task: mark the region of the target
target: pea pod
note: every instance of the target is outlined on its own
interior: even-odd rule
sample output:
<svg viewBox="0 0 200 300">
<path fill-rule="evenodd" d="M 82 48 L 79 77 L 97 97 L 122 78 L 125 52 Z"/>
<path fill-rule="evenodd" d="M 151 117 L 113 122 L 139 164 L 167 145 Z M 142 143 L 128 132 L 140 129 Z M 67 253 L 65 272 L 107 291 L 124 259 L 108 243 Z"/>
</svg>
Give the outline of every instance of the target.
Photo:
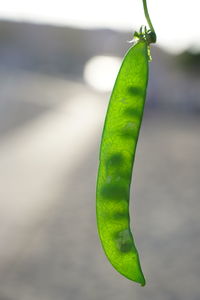
<svg viewBox="0 0 200 300">
<path fill-rule="evenodd" d="M 133 166 L 138 138 L 144 109 L 148 79 L 148 73 L 150 56 L 149 43 L 156 43 L 156 35 L 148 13 L 146 0 L 143 0 L 143 5 L 146 18 L 150 28 L 148 31 L 143 25 L 139 32 L 135 32 L 134 39 L 137 39 L 137 43 L 129 49 L 123 61 L 116 80 L 111 96 L 104 125 L 100 150 L 100 159 L 97 183 L 96 196 L 96 210 L 98 230 L 102 246 L 109 261 L 117 271 L 129 279 L 139 283 L 143 286 L 145 285 L 145 279 L 141 267 L 138 253 L 130 227 L 129 204 L 130 189 Z"/>
<path fill-rule="evenodd" d="M 129 203 L 130 186 L 132 174 L 132 170 L 137 142 L 143 113 L 148 77 L 148 46 L 146 40 L 141 40 L 129 50 L 124 59 L 113 89 L 106 117 L 102 138 L 100 154 L 100 161 L 97 185 L 97 200 L 96 204 L 97 220 L 99 234 L 103 248 L 108 259 L 116 270 L 128 278 L 144 285 L 145 281 L 141 268 L 138 254 L 130 228 Z"/>
</svg>

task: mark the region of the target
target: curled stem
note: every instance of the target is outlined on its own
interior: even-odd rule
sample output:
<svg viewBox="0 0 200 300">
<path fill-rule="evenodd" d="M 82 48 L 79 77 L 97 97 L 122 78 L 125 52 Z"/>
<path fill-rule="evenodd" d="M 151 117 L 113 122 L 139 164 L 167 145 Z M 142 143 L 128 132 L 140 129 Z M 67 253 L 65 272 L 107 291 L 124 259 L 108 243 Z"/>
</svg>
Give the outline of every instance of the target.
<svg viewBox="0 0 200 300">
<path fill-rule="evenodd" d="M 156 34 L 150 18 L 148 11 L 147 4 L 146 0 L 143 0 L 144 13 L 148 24 L 152 33 L 154 36 L 154 41 L 152 42 L 156 42 Z"/>
</svg>

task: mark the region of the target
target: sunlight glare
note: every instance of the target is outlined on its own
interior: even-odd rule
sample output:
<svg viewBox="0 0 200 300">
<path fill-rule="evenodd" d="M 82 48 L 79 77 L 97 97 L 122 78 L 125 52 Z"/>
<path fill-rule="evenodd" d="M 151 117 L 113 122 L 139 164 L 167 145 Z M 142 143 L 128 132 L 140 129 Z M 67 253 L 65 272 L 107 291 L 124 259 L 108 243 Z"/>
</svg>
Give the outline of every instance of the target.
<svg viewBox="0 0 200 300">
<path fill-rule="evenodd" d="M 100 91 L 105 92 L 109 91 L 112 89 L 114 82 L 116 78 L 116 75 L 120 67 L 121 62 L 121 58 L 117 57 L 109 56 L 96 56 L 94 57 L 93 57 L 86 63 L 84 71 L 84 78 L 87 83 L 94 88 Z"/>
</svg>

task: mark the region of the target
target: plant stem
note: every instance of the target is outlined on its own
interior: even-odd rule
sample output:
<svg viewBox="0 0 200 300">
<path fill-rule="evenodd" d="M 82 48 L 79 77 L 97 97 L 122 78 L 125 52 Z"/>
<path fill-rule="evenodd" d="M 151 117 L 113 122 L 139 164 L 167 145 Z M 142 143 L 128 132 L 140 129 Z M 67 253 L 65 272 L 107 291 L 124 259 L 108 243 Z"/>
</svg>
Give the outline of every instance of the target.
<svg viewBox="0 0 200 300">
<path fill-rule="evenodd" d="M 155 31 L 150 18 L 148 11 L 146 0 L 143 0 L 144 13 L 148 24 L 150 28 L 150 29 L 155 35 Z"/>
</svg>

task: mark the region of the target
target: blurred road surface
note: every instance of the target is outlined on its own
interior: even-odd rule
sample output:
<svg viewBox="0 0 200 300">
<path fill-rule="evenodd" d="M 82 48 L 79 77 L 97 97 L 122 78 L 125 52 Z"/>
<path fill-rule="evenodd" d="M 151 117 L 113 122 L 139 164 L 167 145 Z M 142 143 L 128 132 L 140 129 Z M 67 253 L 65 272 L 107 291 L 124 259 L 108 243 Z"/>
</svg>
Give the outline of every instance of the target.
<svg viewBox="0 0 200 300">
<path fill-rule="evenodd" d="M 199 178 L 200 174 L 200 141 L 199 136 L 200 124 L 199 115 L 174 114 L 170 111 L 146 111 L 139 141 L 133 179 L 133 188 L 131 200 L 131 212 L 136 243 L 140 252 L 142 267 L 148 283 L 143 288 L 119 275 L 108 263 L 101 249 L 96 231 L 95 210 L 95 185 L 98 160 L 98 148 L 108 97 L 97 94 L 84 85 L 62 79 L 24 72 L 14 73 L 0 73 L 0 183 L 0 300 L 100 300 L 104 299 L 115 300 L 143 299 L 154 300 L 200 300 L 199 280 L 200 276 L 200 220 L 199 216 L 200 206 L 199 196 L 200 192 Z"/>
</svg>

